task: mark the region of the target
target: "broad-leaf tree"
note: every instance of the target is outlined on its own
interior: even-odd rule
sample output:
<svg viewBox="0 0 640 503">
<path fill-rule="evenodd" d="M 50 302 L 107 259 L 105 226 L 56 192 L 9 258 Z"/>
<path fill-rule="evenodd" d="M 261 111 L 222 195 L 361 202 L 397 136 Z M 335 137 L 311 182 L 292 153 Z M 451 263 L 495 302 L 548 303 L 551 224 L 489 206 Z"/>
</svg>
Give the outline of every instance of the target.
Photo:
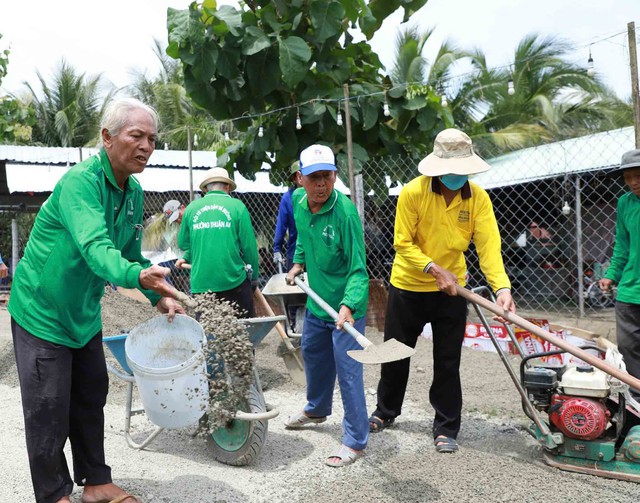
<svg viewBox="0 0 640 503">
<path fill-rule="evenodd" d="M 415 11 L 426 4 L 427 0 L 267 0 L 244 1 L 240 10 L 228 5 L 218 6 L 214 0 L 199 3 L 193 2 L 187 10 L 168 9 L 169 55 L 182 61 L 186 90 L 190 97 L 219 121 L 232 121 L 235 128 L 244 133 L 238 142 L 218 152 L 219 163 L 228 167 L 233 164 L 245 175 L 252 176 L 264 161 L 272 165 L 275 178 L 285 179 L 288 166 L 306 146 L 318 142 L 332 145 L 342 168 L 347 166 L 346 130 L 336 120 L 338 114 L 344 114 L 343 84 L 349 85 L 354 163 L 357 173 L 371 157 L 395 153 L 414 156 L 422 154 L 431 148 L 436 134 L 449 124 L 435 89 L 427 85 L 394 84 L 382 72 L 382 64 L 366 40 L 356 42 L 350 30 L 357 27 L 369 40 L 389 14 L 402 7 L 406 20 Z M 382 179 L 373 180 L 365 170 L 365 186 L 370 187 L 380 186 Z M 390 116 L 383 113 L 385 98 L 389 104 Z M 406 178 L 405 173 L 392 174 L 393 179 Z M 298 113 L 302 128 L 296 129 L 296 120 Z"/>
<path fill-rule="evenodd" d="M 160 62 L 161 68 L 155 77 L 149 78 L 143 73 L 136 74 L 134 84 L 128 87 L 130 94 L 155 108 L 158 113 L 160 121 L 160 127 L 158 141 L 160 148 L 166 143 L 172 149 L 180 149 L 185 150 L 187 146 L 187 126 L 189 126 L 193 137 L 197 138 L 197 144 L 193 147 L 202 150 L 214 150 L 229 143 L 225 139 L 219 123 L 205 110 L 195 105 L 186 93 L 181 64 L 168 56 L 158 40 L 154 40 L 154 51 Z M 234 131 L 225 131 L 232 134 Z"/>
</svg>

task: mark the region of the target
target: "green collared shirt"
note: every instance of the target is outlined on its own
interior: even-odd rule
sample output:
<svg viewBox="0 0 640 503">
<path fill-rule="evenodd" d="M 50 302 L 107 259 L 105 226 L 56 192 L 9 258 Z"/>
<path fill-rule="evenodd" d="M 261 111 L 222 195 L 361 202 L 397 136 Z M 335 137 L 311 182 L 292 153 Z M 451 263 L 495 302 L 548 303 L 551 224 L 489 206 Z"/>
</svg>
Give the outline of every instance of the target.
<svg viewBox="0 0 640 503">
<path fill-rule="evenodd" d="M 74 348 L 82 347 L 102 329 L 100 300 L 104 293 L 105 280 L 127 288 L 140 288 L 139 273 L 151 263 L 141 255 L 141 238 L 143 214 L 143 190 L 133 176 L 128 177 L 124 191 L 118 187 L 108 157 L 103 149 L 98 154 L 72 167 L 60 180 L 38 213 L 23 257 L 20 261 L 14 277 L 8 309 L 14 320 L 31 334 L 54 343 Z M 154 304 L 161 298 L 153 292 L 143 291 Z"/>
<path fill-rule="evenodd" d="M 618 284 L 617 300 L 628 303 L 640 304 L 640 198 L 630 191 L 620 198 L 617 205 L 616 233 L 614 249 L 609 268 L 606 272 L 605 277 L 612 280 Z"/>
<path fill-rule="evenodd" d="M 259 273 L 259 262 L 256 238 L 246 206 L 238 199 L 233 198 L 224 191 L 210 191 L 203 197 L 190 203 L 185 210 L 178 237 L 178 245 L 184 252 L 184 260 L 192 264 L 191 277 L 191 289 L 193 293 L 222 292 L 235 288 L 247 279 L 246 265 L 252 265 L 252 280 L 257 280 Z"/>
<path fill-rule="evenodd" d="M 312 214 L 309 208 L 306 192 L 303 188 L 299 188 L 292 195 L 293 209 L 298 234 L 294 262 L 305 265 L 310 287 L 337 312 L 343 304 L 350 308 L 355 319 L 365 317 L 368 299 L 369 278 L 366 269 L 366 260 L 364 238 L 361 222 L 355 206 L 345 195 L 334 189 L 329 198 L 317 213 Z M 333 321 L 330 316 L 309 298 L 306 306 L 314 316 L 327 321 Z"/>
</svg>

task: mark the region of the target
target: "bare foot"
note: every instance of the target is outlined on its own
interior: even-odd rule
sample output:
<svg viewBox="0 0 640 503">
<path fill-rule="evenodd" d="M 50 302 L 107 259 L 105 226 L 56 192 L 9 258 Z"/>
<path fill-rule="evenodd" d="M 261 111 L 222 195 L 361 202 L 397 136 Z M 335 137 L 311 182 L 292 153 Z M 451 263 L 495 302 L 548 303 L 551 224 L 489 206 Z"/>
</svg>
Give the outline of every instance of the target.
<svg viewBox="0 0 640 503">
<path fill-rule="evenodd" d="M 71 503 L 71 500 L 69 496 L 64 496 L 64 497 L 60 499 L 55 503 Z"/>
<path fill-rule="evenodd" d="M 122 503 L 139 503 L 139 500 L 133 496 L 129 496 L 127 492 L 113 483 L 108 484 L 94 485 L 85 485 L 82 497 L 82 503 L 108 503 L 115 499 L 127 496 L 130 497 L 121 499 Z"/>
</svg>

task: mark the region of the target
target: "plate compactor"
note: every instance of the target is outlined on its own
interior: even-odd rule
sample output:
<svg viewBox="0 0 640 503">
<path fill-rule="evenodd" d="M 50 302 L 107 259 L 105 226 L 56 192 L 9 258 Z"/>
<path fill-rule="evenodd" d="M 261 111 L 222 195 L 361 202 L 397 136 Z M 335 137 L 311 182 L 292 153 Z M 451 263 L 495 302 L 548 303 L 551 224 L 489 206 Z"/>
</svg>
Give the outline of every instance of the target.
<svg viewBox="0 0 640 503">
<path fill-rule="evenodd" d="M 471 291 L 458 287 L 458 293 L 472 303 L 476 311 L 522 398 L 523 411 L 533 421 L 527 430 L 542 447 L 544 461 L 549 465 L 564 470 L 635 482 L 640 482 L 640 405 L 630 392 L 640 393 L 640 381 L 625 372 L 622 358 L 615 347 L 604 349 L 585 340 L 585 345 L 577 347 L 512 313 L 506 313 L 493 302 L 478 294 L 482 293 L 493 299 L 493 293 L 484 286 Z M 524 353 L 509 324 L 506 331 L 521 358 L 519 373 L 515 371 L 491 329 L 480 306 L 558 347 L 558 350 L 531 354 Z M 552 356 L 571 353 L 585 363 L 579 366 L 547 363 Z M 604 361 L 586 350 L 597 351 L 606 356 Z"/>
</svg>

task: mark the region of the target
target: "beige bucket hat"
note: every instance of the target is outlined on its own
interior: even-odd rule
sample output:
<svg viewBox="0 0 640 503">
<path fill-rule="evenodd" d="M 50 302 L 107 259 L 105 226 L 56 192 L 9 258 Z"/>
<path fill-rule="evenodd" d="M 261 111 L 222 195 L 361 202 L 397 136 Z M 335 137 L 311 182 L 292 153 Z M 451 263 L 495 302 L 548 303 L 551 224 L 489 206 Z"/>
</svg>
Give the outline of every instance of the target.
<svg viewBox="0 0 640 503">
<path fill-rule="evenodd" d="M 206 173 L 203 180 L 200 184 L 200 189 L 204 192 L 207 184 L 214 182 L 219 182 L 229 184 L 231 191 L 235 190 L 237 186 L 235 182 L 229 177 L 226 169 L 221 167 L 217 167 L 209 169 Z"/>
<path fill-rule="evenodd" d="M 463 132 L 453 128 L 442 130 L 435 138 L 433 152 L 421 161 L 418 166 L 419 172 L 426 176 L 434 177 L 448 174 L 469 175 L 487 171 L 491 168 L 487 163 L 474 153 L 471 140 L 468 135 Z"/>
</svg>

